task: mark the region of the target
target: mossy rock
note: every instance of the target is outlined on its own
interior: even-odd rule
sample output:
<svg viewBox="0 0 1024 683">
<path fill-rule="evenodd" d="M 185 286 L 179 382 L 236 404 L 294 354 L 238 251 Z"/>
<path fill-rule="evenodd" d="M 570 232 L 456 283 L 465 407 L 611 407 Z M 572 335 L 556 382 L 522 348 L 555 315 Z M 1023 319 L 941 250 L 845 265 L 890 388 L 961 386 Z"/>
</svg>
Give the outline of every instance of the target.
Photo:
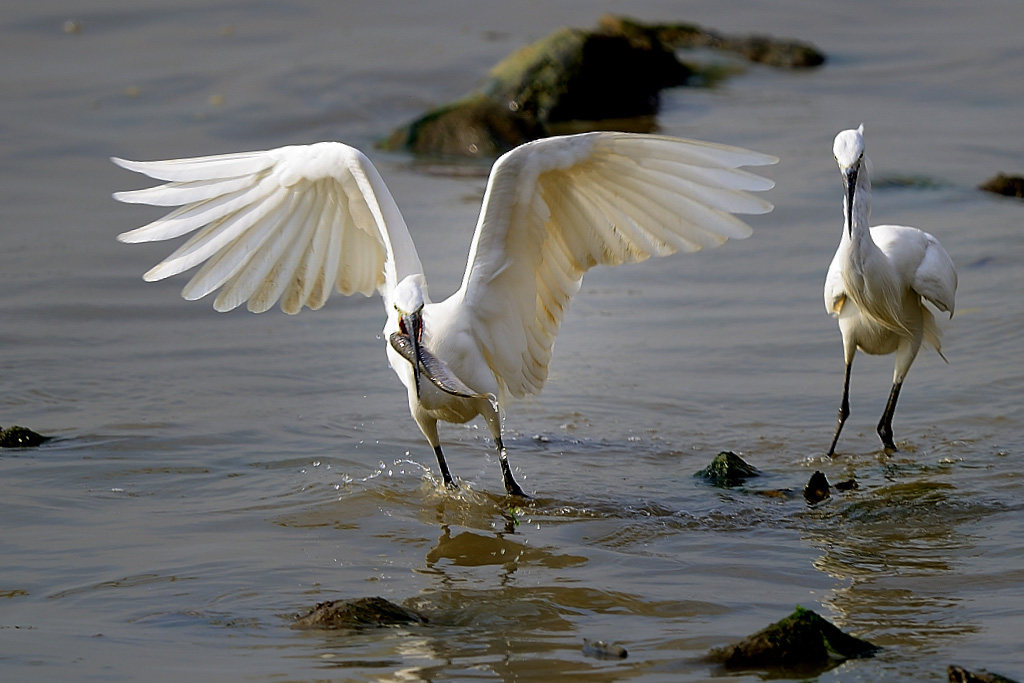
<svg viewBox="0 0 1024 683">
<path fill-rule="evenodd" d="M 984 670 L 973 672 L 956 665 L 950 665 L 947 670 L 949 683 L 1016 683 L 1016 681 L 997 674 L 988 672 Z"/>
<path fill-rule="evenodd" d="M 16 425 L 6 429 L 0 428 L 0 448 L 30 448 L 39 446 L 52 438 L 41 435 L 27 428 Z"/>
<path fill-rule="evenodd" d="M 563 28 L 517 50 L 493 67 L 482 85 L 465 96 L 435 108 L 395 130 L 379 144 L 383 149 L 408 151 L 428 156 L 493 158 L 521 144 L 554 134 L 613 128 L 638 132 L 655 130 L 653 119 L 659 108 L 661 89 L 715 80 L 704 73 L 699 73 L 678 59 L 675 50 L 678 45 L 704 45 L 736 52 L 753 60 L 778 66 L 811 65 L 813 59 L 804 55 L 817 52 L 811 46 L 793 41 L 779 41 L 765 37 L 728 37 L 688 24 L 650 25 L 611 15 L 602 17 L 596 29 Z"/>
<path fill-rule="evenodd" d="M 346 601 L 326 601 L 315 605 L 310 612 L 296 619 L 292 625 L 293 629 L 353 629 L 427 623 L 428 619 L 424 616 L 380 597 L 370 597 Z"/>
<path fill-rule="evenodd" d="M 979 186 L 982 190 L 1011 197 L 1024 198 L 1024 177 L 1007 175 L 1001 173 L 986 181 Z"/>
<path fill-rule="evenodd" d="M 606 15 L 601 18 L 600 23 L 607 28 L 615 27 L 624 34 L 643 33 L 651 35 L 664 45 L 674 49 L 697 48 L 711 48 L 735 53 L 750 61 L 778 68 L 794 69 L 815 68 L 826 62 L 826 55 L 810 43 L 788 39 L 779 39 L 766 35 L 734 36 L 724 35 L 695 24 L 682 23 L 644 24 L 628 18 Z"/>
<path fill-rule="evenodd" d="M 760 470 L 746 462 L 741 457 L 730 451 L 719 452 L 707 467 L 695 473 L 695 477 L 703 478 L 713 485 L 726 488 L 743 484 L 746 479 L 761 475 Z"/>
<path fill-rule="evenodd" d="M 720 663 L 730 669 L 780 668 L 806 670 L 827 668 L 846 659 L 869 656 L 881 649 L 869 642 L 847 634 L 815 612 L 798 607 L 791 615 L 740 641 L 728 646 L 711 650 L 708 655 L 708 660 Z"/>
</svg>

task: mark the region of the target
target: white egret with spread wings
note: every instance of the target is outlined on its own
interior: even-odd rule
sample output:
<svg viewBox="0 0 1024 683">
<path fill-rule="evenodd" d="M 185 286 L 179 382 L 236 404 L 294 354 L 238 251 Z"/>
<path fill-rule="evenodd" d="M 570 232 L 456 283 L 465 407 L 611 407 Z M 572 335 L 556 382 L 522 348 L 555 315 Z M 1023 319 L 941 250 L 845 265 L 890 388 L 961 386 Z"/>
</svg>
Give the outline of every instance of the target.
<svg viewBox="0 0 1024 683">
<path fill-rule="evenodd" d="M 437 421 L 463 423 L 482 415 L 495 442 L 507 494 L 525 495 L 511 471 L 501 437 L 503 408 L 507 398 L 539 393 L 547 379 L 554 341 L 566 310 L 589 267 L 641 261 L 679 251 L 690 252 L 749 236 L 751 228 L 733 215 L 770 212 L 771 204 L 749 193 L 771 189 L 773 182 L 738 167 L 775 163 L 775 157 L 734 147 L 654 135 L 601 132 L 549 138 L 525 144 L 498 158 L 491 171 L 461 286 L 449 298 L 432 304 L 420 259 L 401 213 L 374 165 L 359 151 L 342 143 L 327 142 L 262 151 L 156 162 L 113 161 L 121 166 L 167 183 L 148 189 L 115 193 L 124 202 L 180 207 L 154 222 L 118 236 L 122 242 L 148 242 L 195 234 L 143 277 L 153 282 L 201 265 L 181 293 L 188 301 L 219 291 L 213 306 L 223 312 L 247 302 L 250 311 L 263 312 L 279 301 L 286 314 L 323 307 L 332 291 L 382 295 L 387 317 L 384 331 L 390 365 L 407 389 L 411 414 L 433 449 L 446 486 L 455 487 L 439 443 Z"/>
</svg>

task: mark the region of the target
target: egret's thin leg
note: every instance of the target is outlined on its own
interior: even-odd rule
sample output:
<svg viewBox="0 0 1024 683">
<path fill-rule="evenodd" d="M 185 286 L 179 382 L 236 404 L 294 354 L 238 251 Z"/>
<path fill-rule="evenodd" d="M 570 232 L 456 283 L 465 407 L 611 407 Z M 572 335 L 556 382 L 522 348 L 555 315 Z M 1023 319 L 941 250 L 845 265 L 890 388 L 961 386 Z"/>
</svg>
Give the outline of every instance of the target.
<svg viewBox="0 0 1024 683">
<path fill-rule="evenodd" d="M 511 496 L 517 496 L 525 498 L 529 497 L 522 489 L 515 480 L 508 462 L 506 450 L 500 437 L 496 437 L 496 445 L 500 462 L 504 484 L 507 494 Z"/>
<path fill-rule="evenodd" d="M 440 445 L 436 445 L 434 450 L 443 479 L 445 484 L 448 489 L 454 489 L 458 488 L 451 475 L 442 452 Z"/>
<path fill-rule="evenodd" d="M 885 409 L 877 428 L 878 434 L 887 450 L 897 451 L 898 450 L 893 441 L 892 420 L 895 412 L 897 402 L 902 385 L 902 381 L 893 384 Z"/>
<path fill-rule="evenodd" d="M 838 414 L 838 421 L 836 430 L 828 452 L 828 457 L 832 457 L 841 431 L 850 413 L 849 402 L 849 389 L 852 366 L 852 362 L 846 364 L 843 394 L 840 408 Z"/>
</svg>

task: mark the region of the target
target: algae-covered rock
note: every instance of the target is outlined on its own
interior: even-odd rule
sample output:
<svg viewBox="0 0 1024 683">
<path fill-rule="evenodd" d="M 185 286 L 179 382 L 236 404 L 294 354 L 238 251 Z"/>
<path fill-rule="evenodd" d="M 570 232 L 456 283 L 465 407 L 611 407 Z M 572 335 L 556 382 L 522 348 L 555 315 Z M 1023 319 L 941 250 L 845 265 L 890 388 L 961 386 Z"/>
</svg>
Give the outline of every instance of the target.
<svg viewBox="0 0 1024 683">
<path fill-rule="evenodd" d="M 1016 681 L 997 674 L 981 670 L 977 672 L 972 672 L 967 670 L 962 667 L 954 665 L 950 665 L 947 670 L 949 683 L 1016 683 Z"/>
<path fill-rule="evenodd" d="M 733 669 L 770 668 L 807 669 L 815 667 L 825 668 L 840 661 L 851 658 L 870 656 L 881 648 L 869 642 L 847 634 L 814 612 L 798 607 L 791 615 L 740 641 L 728 646 L 711 650 L 708 655 L 708 659 Z"/>
<path fill-rule="evenodd" d="M 16 425 L 6 429 L 0 428 L 0 448 L 25 448 L 36 447 L 50 440 L 52 437 L 43 436 L 27 428 Z"/>
<path fill-rule="evenodd" d="M 695 473 L 695 477 L 703 478 L 713 485 L 721 487 L 730 487 L 742 484 L 747 479 L 761 475 L 760 470 L 746 462 L 741 457 L 730 451 L 719 452 L 707 467 Z"/>
<path fill-rule="evenodd" d="M 637 131 L 654 129 L 652 117 L 658 110 L 661 89 L 689 84 L 695 71 L 676 57 L 675 47 L 699 45 L 738 52 L 749 59 L 779 66 L 811 66 L 815 60 L 805 55 L 816 52 L 813 47 L 793 41 L 778 41 L 765 37 L 730 38 L 689 24 L 647 25 L 624 17 L 603 16 L 596 29 L 562 28 L 514 52 L 492 68 L 482 86 L 455 101 L 437 107 L 392 132 L 380 145 L 386 149 L 401 149 L 424 155 L 492 158 L 523 143 L 561 132 L 613 128 Z M 584 126 L 567 122 L 589 122 Z"/>
<path fill-rule="evenodd" d="M 492 68 L 485 83 L 476 91 L 456 101 L 438 107 L 391 133 L 382 146 L 387 149 L 403 149 L 422 154 L 492 158 L 522 143 L 551 135 L 550 124 L 575 120 L 591 121 L 652 115 L 658 109 L 658 94 L 662 88 L 684 84 L 690 73 L 675 57 L 672 51 L 655 40 L 640 44 L 608 31 L 563 28 L 511 54 Z"/>
<path fill-rule="evenodd" d="M 352 629 L 411 624 L 424 624 L 429 620 L 424 616 L 380 597 L 370 597 L 347 601 L 327 601 L 316 605 L 309 613 L 296 619 L 292 625 L 293 629 Z"/>
<path fill-rule="evenodd" d="M 1024 177 L 1007 175 L 1000 173 L 986 181 L 979 186 L 982 190 L 998 194 L 1020 198 L 1024 198 Z"/>
<path fill-rule="evenodd" d="M 494 158 L 524 142 L 545 137 L 548 131 L 533 115 L 488 98 L 480 93 L 474 93 L 462 99 L 439 107 L 410 123 L 393 131 L 381 145 L 385 149 L 402 149 L 423 155 Z"/>
<path fill-rule="evenodd" d="M 690 48 L 710 48 L 734 52 L 751 61 L 779 68 L 799 69 L 817 67 L 825 62 L 826 56 L 813 45 L 805 42 L 762 35 L 746 36 L 728 36 L 695 24 L 671 23 L 647 25 L 628 18 L 606 15 L 600 19 L 601 26 L 627 34 L 634 32 L 651 34 L 664 45 L 675 49 Z"/>
</svg>

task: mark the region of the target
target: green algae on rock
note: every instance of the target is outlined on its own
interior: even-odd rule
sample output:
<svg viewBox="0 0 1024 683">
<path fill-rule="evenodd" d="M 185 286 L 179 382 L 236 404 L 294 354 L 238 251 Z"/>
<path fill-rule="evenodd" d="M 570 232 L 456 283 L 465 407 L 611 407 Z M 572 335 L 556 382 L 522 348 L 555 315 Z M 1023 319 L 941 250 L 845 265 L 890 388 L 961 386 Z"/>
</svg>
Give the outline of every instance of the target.
<svg viewBox="0 0 1024 683">
<path fill-rule="evenodd" d="M 869 656 L 882 649 L 872 643 L 847 634 L 816 613 L 798 606 L 791 615 L 736 643 L 725 647 L 712 649 L 708 655 L 708 659 L 731 669 L 779 668 L 808 670 L 813 669 L 823 670 L 846 659 Z"/>
<path fill-rule="evenodd" d="M 741 457 L 730 451 L 723 451 L 718 454 L 707 467 L 695 473 L 695 477 L 703 478 L 713 485 L 720 487 L 730 487 L 742 484 L 747 479 L 761 475 L 760 470 L 746 462 Z"/>
<path fill-rule="evenodd" d="M 411 624 L 425 624 L 429 620 L 424 616 L 380 597 L 370 597 L 351 600 L 326 601 L 318 604 L 308 613 L 296 619 L 292 625 L 293 629 L 353 629 Z"/>
<path fill-rule="evenodd" d="M 36 447 L 50 440 L 52 437 L 43 436 L 27 428 L 16 425 L 6 429 L 0 428 L 0 448 L 29 448 Z"/>
</svg>

